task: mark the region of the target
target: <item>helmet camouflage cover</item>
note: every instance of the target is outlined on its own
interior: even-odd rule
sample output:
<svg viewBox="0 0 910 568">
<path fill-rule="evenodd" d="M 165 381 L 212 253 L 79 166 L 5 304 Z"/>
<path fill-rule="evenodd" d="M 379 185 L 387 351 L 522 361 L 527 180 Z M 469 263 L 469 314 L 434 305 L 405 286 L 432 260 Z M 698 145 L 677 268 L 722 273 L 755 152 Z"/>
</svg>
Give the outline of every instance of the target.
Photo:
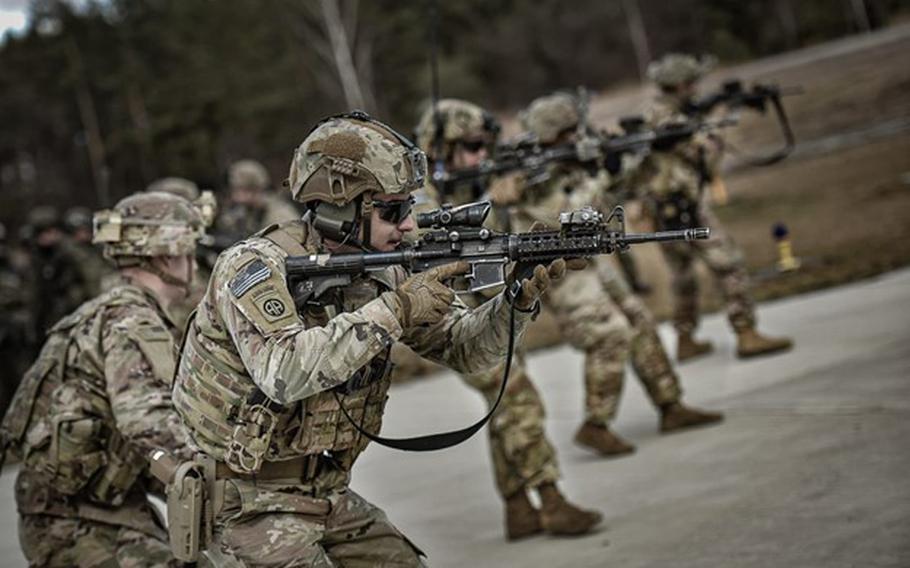
<svg viewBox="0 0 910 568">
<path fill-rule="evenodd" d="M 712 56 L 695 57 L 687 54 L 671 53 L 658 60 L 650 63 L 647 70 L 648 77 L 661 87 L 672 87 L 696 81 L 713 69 L 716 64 L 716 58 Z"/>
<path fill-rule="evenodd" d="M 203 234 L 202 221 L 196 209 L 185 199 L 168 193 L 160 192 L 137 193 L 123 199 L 112 209 L 96 212 L 94 216 L 93 244 L 104 244 L 104 255 L 110 258 L 129 257 L 181 256 L 195 253 L 196 242 Z"/>
<path fill-rule="evenodd" d="M 475 140 L 496 135 L 499 129 L 498 125 L 492 115 L 477 105 L 460 99 L 442 99 L 437 102 L 435 106 L 431 105 L 423 112 L 415 131 L 418 146 L 425 152 L 429 154 L 433 154 L 437 133 L 437 115 L 441 123 L 441 135 L 443 143 L 448 145 L 461 140 Z"/>
<path fill-rule="evenodd" d="M 289 174 L 288 183 L 293 199 L 302 203 L 321 201 L 340 206 L 349 203 L 362 194 L 369 192 L 392 194 L 408 193 L 423 187 L 427 165 L 425 154 L 410 141 L 389 127 L 361 112 L 331 117 L 318 124 L 295 151 Z"/>
<path fill-rule="evenodd" d="M 217 210 L 217 202 L 212 191 L 208 190 L 201 191 L 196 183 L 191 180 L 180 177 L 166 177 L 157 180 L 148 185 L 146 189 L 147 192 L 163 192 L 178 196 L 190 201 L 200 214 L 205 228 L 211 227 L 214 222 Z"/>
<path fill-rule="evenodd" d="M 248 159 L 235 162 L 229 167 L 228 176 L 228 182 L 230 187 L 235 187 L 250 188 L 262 190 L 266 189 L 269 185 L 270 181 L 270 177 L 267 170 L 260 162 Z"/>
<path fill-rule="evenodd" d="M 563 91 L 535 99 L 521 115 L 522 124 L 530 132 L 537 136 L 540 142 L 547 144 L 555 142 L 561 132 L 576 127 L 583 118 L 580 115 L 578 98 L 574 95 Z"/>
</svg>

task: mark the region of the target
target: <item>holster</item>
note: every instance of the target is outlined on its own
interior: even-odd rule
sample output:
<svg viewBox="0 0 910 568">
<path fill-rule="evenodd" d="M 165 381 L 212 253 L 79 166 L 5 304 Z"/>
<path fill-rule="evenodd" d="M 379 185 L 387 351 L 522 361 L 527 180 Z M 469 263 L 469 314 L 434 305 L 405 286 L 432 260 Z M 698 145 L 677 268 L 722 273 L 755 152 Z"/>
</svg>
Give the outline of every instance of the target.
<svg viewBox="0 0 910 568">
<path fill-rule="evenodd" d="M 194 460 L 179 462 L 163 450 L 154 450 L 150 457 L 150 473 L 166 486 L 167 516 L 167 529 L 172 552 L 177 559 L 183 562 L 197 562 L 200 555 L 211 543 L 214 517 L 222 497 L 216 489 L 215 477 L 215 462 L 204 456 L 197 456 Z"/>
</svg>

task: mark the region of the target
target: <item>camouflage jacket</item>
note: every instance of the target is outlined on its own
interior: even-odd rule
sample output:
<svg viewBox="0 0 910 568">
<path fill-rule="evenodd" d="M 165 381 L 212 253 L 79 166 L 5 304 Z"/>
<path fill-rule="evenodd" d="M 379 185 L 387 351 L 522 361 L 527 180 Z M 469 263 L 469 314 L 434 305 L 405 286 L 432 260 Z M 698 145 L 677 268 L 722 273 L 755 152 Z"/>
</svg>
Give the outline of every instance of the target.
<svg viewBox="0 0 910 568">
<path fill-rule="evenodd" d="M 177 454 L 187 455 L 184 430 L 172 406 L 170 389 L 175 365 L 175 328 L 154 297 L 142 288 L 128 284 L 122 284 L 80 307 L 58 323 L 51 332 L 66 331 L 68 335 L 63 380 L 64 384 L 84 384 L 106 401 L 101 416 L 107 431 L 116 433 L 115 438 L 129 453 L 142 459 L 154 448 L 165 448 Z M 160 534 L 144 496 L 150 482 L 143 472 L 134 483 L 120 506 L 98 504 L 81 494 L 65 495 L 55 490 L 39 472 L 30 471 L 27 460 L 17 480 L 16 500 L 20 514 L 39 514 L 90 519 L 127 526 L 153 534 Z M 105 462 L 110 463 L 117 458 L 111 454 Z M 44 404 L 53 415 L 55 406 Z M 49 423 L 56 423 L 55 416 L 49 416 Z M 97 408 L 97 402 L 87 403 Z"/>
<path fill-rule="evenodd" d="M 704 182 L 716 175 L 722 156 L 722 139 L 715 133 L 708 134 L 698 133 L 690 141 L 678 144 L 670 152 L 652 152 L 644 158 L 636 171 L 628 176 L 630 185 L 638 186 L 639 191 L 654 200 L 661 201 L 674 194 L 681 194 L 695 203 L 699 200 Z M 677 122 L 686 122 L 692 119 L 680 111 L 678 104 L 672 97 L 660 94 L 645 111 L 645 118 L 648 125 L 653 128 Z"/>
<path fill-rule="evenodd" d="M 502 361 L 508 342 L 508 305 L 501 296 L 472 311 L 457 299 L 447 317 L 436 324 L 406 331 L 383 297 L 409 277 L 404 269 L 397 267 L 356 279 L 350 286 L 333 290 L 331 302 L 298 312 L 286 283 L 285 259 L 290 248 L 300 247 L 294 254 L 325 252 L 319 238 L 304 218 L 263 232 L 226 250 L 218 259 L 206 294 L 190 327 L 177 372 L 174 399 L 196 447 L 235 469 L 245 470 L 231 459 L 233 450 L 244 452 L 244 444 L 264 445 L 248 452 L 259 456 L 247 468 L 254 472 L 262 461 L 278 461 L 328 451 L 340 456 L 347 470 L 365 445 L 340 411 L 335 390 L 386 357 L 393 342 L 399 340 L 427 358 L 462 372 L 480 372 Z M 377 381 L 349 394 L 345 407 L 367 427 L 378 431 L 388 385 L 388 373 L 380 370 Z M 516 333 L 522 334 L 531 314 L 516 313 Z M 279 247 L 279 233 L 293 242 Z"/>
</svg>

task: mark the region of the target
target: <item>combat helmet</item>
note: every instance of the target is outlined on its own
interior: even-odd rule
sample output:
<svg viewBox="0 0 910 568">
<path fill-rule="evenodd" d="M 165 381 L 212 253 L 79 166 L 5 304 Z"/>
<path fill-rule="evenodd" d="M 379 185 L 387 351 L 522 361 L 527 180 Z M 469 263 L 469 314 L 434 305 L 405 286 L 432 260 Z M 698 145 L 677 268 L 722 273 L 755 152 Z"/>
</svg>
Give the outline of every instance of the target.
<svg viewBox="0 0 910 568">
<path fill-rule="evenodd" d="M 455 142 L 467 140 L 487 139 L 492 143 L 499 131 L 499 124 L 493 116 L 478 105 L 459 99 L 443 99 L 428 107 L 422 114 L 415 131 L 415 136 L 418 146 L 426 153 L 435 159 L 446 157 L 435 155 L 439 145 L 445 156 L 449 154 Z"/>
<path fill-rule="evenodd" d="M 306 205 L 310 211 L 314 225 L 323 235 L 333 240 L 369 246 L 358 242 L 359 229 L 363 221 L 364 234 L 368 235 L 374 193 L 391 194 L 407 194 L 422 187 L 426 177 L 427 163 L 425 154 L 412 142 L 390 127 L 361 111 L 326 118 L 316 125 L 296 150 L 291 165 L 287 184 L 294 200 Z"/>
<path fill-rule="evenodd" d="M 197 184 L 191 180 L 185 178 L 172 176 L 158 179 L 147 186 L 146 192 L 163 192 L 179 196 L 190 202 L 196 209 L 202 219 L 204 227 L 211 227 L 214 222 L 217 211 L 217 202 L 212 191 L 208 190 L 200 190 Z"/>
<path fill-rule="evenodd" d="M 75 233 L 78 230 L 84 228 L 91 229 L 92 225 L 92 213 L 88 208 L 82 207 L 73 207 L 66 211 L 63 220 L 63 224 L 67 232 L 71 234 Z"/>
<path fill-rule="evenodd" d="M 717 62 L 716 58 L 712 56 L 695 56 L 678 53 L 670 53 L 660 59 L 650 63 L 647 70 L 648 78 L 664 89 L 672 89 L 678 86 L 698 80 L 714 68 Z"/>
<path fill-rule="evenodd" d="M 55 207 L 47 205 L 33 207 L 27 216 L 27 223 L 33 233 L 37 233 L 44 230 L 54 228 L 61 228 L 61 221 L 59 213 Z"/>
<path fill-rule="evenodd" d="M 577 128 L 579 123 L 586 120 L 580 99 L 570 92 L 558 92 L 535 99 L 521 115 L 521 120 L 525 129 L 536 136 L 539 141 L 544 144 L 551 144 L 555 142 L 561 133 Z"/>
<path fill-rule="evenodd" d="M 121 200 L 111 209 L 96 212 L 93 221 L 93 243 L 103 245 L 104 255 L 112 260 L 120 267 L 146 264 L 151 257 L 192 255 L 195 251 L 197 240 L 203 236 L 203 225 L 201 217 L 194 207 L 183 198 L 165 192 L 147 192 L 134 194 Z"/>
<path fill-rule="evenodd" d="M 250 159 L 246 159 L 235 162 L 229 167 L 228 174 L 228 183 L 230 187 L 252 188 L 258 190 L 264 190 L 270 185 L 270 177 L 267 170 L 260 162 Z"/>
</svg>

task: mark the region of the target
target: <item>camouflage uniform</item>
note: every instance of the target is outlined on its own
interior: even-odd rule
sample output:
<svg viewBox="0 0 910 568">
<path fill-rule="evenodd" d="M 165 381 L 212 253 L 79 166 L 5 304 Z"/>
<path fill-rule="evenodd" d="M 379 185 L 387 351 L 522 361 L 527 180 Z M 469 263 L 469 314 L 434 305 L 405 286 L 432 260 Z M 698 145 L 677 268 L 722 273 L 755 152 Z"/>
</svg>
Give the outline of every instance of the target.
<svg viewBox="0 0 910 568">
<path fill-rule="evenodd" d="M 29 227 L 32 234 L 28 278 L 28 289 L 30 296 L 30 310 L 35 328 L 32 335 L 37 338 L 42 338 L 49 328 L 61 318 L 98 293 L 99 285 L 85 272 L 80 264 L 80 255 L 76 252 L 76 248 L 62 231 L 62 223 L 56 210 L 48 206 L 42 206 L 34 209 L 29 215 Z M 53 242 L 42 240 L 42 236 L 51 233 L 58 235 Z"/>
<path fill-rule="evenodd" d="M 607 259 L 600 257 L 590 271 L 572 273 L 549 292 L 548 298 L 570 344 L 585 352 L 586 420 L 576 434 L 575 441 L 604 455 L 620 455 L 634 451 L 634 447 L 611 432 L 609 427 L 618 407 L 624 376 L 625 363 L 629 359 L 648 396 L 660 411 L 660 429 L 664 433 L 720 421 L 723 415 L 690 408 L 682 404 L 679 380 L 659 339 L 653 318 L 642 302 L 631 292 L 625 280 Z M 528 230 L 534 225 L 555 226 L 561 211 L 577 209 L 586 205 L 605 210 L 617 198 L 609 193 L 614 185 L 597 159 L 583 166 L 572 163 L 551 164 L 545 173 L 528 182 L 521 193 L 522 202 L 513 208 L 512 222 L 520 229 Z M 570 142 L 584 144 L 590 130 L 582 104 L 571 94 L 557 93 L 534 101 L 523 115 L 524 124 L 545 146 Z"/>
<path fill-rule="evenodd" d="M 219 554 L 231 556 L 250 566 L 419 565 L 419 553 L 377 508 L 348 488 L 352 466 L 369 442 L 344 415 L 342 408 L 366 431 L 379 432 L 389 386 L 387 361 L 392 343 L 400 340 L 423 356 L 467 372 L 475 372 L 501 361 L 506 347 L 508 307 L 501 296 L 472 311 L 456 300 L 442 320 L 419 327 L 404 326 L 394 305 L 395 291 L 408 276 L 399 266 L 359 278 L 297 311 L 286 283 L 285 258 L 290 254 L 325 252 L 326 231 L 314 228 L 328 215 L 346 212 L 352 203 L 359 212 L 372 205 L 372 193 L 407 193 L 417 188 L 426 163 L 422 154 L 380 123 L 360 119 L 332 118 L 320 124 L 296 151 L 288 181 L 295 200 L 314 206 L 304 219 L 271 227 L 227 250 L 219 257 L 207 292 L 190 327 L 178 369 L 173 399 L 190 432 L 191 444 L 217 462 L 217 483 L 224 491 L 223 504 L 216 507 L 214 550 Z M 518 313 L 517 328 L 522 332 L 531 314 Z"/>
<path fill-rule="evenodd" d="M 19 382 L 21 376 L 30 362 L 28 357 L 30 326 L 28 314 L 28 300 L 24 280 L 12 261 L 7 248 L 5 227 L 0 223 L 0 314 L 4 314 L 0 322 L 0 361 L 4 362 L 3 368 L 0 372 L 0 417 L 5 413 Z"/>
<path fill-rule="evenodd" d="M 692 335 L 698 323 L 697 286 L 693 262 L 697 257 L 703 260 L 719 283 L 726 302 L 729 321 L 737 336 L 737 356 L 749 357 L 783 351 L 792 347 L 792 339 L 763 336 L 755 328 L 756 319 L 754 303 L 749 293 L 750 284 L 742 252 L 726 232 L 709 207 L 704 185 L 716 176 L 723 146 L 720 137 L 710 134 L 696 136 L 692 141 L 675 146 L 672 150 L 652 153 L 645 159 L 636 175 L 637 181 L 649 195 L 654 215 L 659 225 L 666 228 L 677 228 L 695 225 L 709 226 L 712 239 L 685 243 L 668 243 L 664 248 L 668 262 L 674 273 L 674 289 L 676 296 L 674 323 L 678 333 L 677 358 L 683 360 L 709 352 L 712 344 L 695 340 Z M 647 111 L 646 119 L 653 127 L 687 119 L 684 110 L 694 93 L 696 81 L 714 64 L 713 60 L 704 60 L 681 54 L 669 54 L 649 67 L 649 76 L 661 89 L 661 93 Z"/>
<path fill-rule="evenodd" d="M 170 390 L 175 364 L 177 330 L 151 292 L 127 281 L 85 304 L 55 325 L 38 359 L 27 374 L 3 423 L 4 447 L 11 447 L 24 461 L 16 482 L 16 500 L 20 518 L 20 541 L 25 555 L 32 566 L 176 566 L 164 533 L 145 497 L 153 487 L 147 476 L 145 456 L 156 447 L 186 454 L 184 430 L 171 404 Z M 105 253 L 123 266 L 141 266 L 150 256 L 191 254 L 201 226 L 197 215 L 183 199 L 160 194 L 137 194 L 121 201 L 113 210 L 97 214 L 95 241 L 105 243 Z"/>
<path fill-rule="evenodd" d="M 257 205 L 250 205 L 228 202 L 217 219 L 215 225 L 215 233 L 231 236 L 238 241 L 268 226 L 301 218 L 295 206 L 284 198 L 268 190 L 269 182 L 268 173 L 262 165 L 252 160 L 241 160 L 230 167 L 228 181 L 230 187 L 247 187 L 261 193 L 261 202 Z"/>
</svg>

